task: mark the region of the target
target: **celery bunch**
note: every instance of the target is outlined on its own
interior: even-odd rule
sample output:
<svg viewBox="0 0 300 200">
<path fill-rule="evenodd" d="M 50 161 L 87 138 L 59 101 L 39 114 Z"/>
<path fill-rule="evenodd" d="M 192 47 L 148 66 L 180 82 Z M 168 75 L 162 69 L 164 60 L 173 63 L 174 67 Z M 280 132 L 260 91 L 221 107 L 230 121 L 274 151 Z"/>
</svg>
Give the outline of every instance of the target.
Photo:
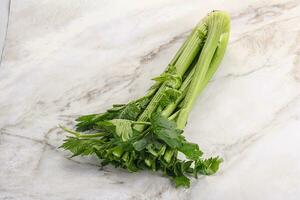
<svg viewBox="0 0 300 200">
<path fill-rule="evenodd" d="M 230 19 L 227 13 L 220 11 L 213 11 L 206 16 L 194 29 L 165 70 L 159 77 L 154 78 L 155 82 L 144 97 L 138 99 L 125 104 L 112 105 L 112 108 L 103 113 L 82 116 L 78 118 L 75 131 L 62 127 L 66 131 L 73 135 L 67 137 L 61 147 L 72 152 L 73 156 L 94 154 L 101 160 L 103 165 L 108 164 L 124 168 L 132 172 L 144 169 L 159 170 L 172 179 L 176 186 L 190 187 L 190 176 L 197 177 L 198 174 L 205 175 L 211 175 L 217 171 L 222 160 L 218 157 L 203 159 L 202 153 L 197 144 L 187 141 L 182 133 L 193 105 L 198 95 L 205 87 L 215 72 L 223 57 L 228 42 L 230 26 Z M 185 160 L 177 158 L 179 152 L 184 154 Z"/>
</svg>

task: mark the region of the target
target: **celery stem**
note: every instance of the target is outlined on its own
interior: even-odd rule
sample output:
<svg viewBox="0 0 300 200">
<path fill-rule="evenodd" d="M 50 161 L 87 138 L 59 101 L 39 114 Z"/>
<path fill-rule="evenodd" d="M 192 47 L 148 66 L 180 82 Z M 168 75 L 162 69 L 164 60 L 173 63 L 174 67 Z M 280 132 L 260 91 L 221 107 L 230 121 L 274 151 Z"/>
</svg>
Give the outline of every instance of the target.
<svg viewBox="0 0 300 200">
<path fill-rule="evenodd" d="M 183 129 L 185 126 L 190 112 L 193 106 L 200 91 L 202 91 L 205 86 L 209 80 L 216 69 L 224 53 L 224 44 L 222 44 L 219 54 L 216 50 L 220 42 L 228 44 L 223 40 L 228 40 L 229 26 L 229 17 L 226 13 L 222 12 L 213 12 L 208 16 L 206 20 L 208 32 L 207 39 L 202 50 L 198 61 L 195 67 L 194 75 L 189 87 L 186 95 L 183 101 L 183 105 L 178 116 L 177 121 L 177 125 L 179 129 Z M 210 66 L 213 67 L 211 72 L 212 74 L 207 75 Z M 215 60 L 214 62 L 213 57 Z"/>
</svg>

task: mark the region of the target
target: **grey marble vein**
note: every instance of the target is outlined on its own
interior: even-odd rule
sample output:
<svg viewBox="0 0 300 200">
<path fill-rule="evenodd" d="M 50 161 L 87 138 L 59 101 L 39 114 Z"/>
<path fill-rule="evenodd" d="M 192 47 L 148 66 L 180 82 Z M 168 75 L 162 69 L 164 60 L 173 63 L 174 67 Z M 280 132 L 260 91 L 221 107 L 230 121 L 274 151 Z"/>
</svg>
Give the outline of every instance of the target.
<svg viewBox="0 0 300 200">
<path fill-rule="evenodd" d="M 4 0 L 0 2 L 0 64 L 1 64 L 3 49 L 4 49 L 5 39 L 7 31 L 8 23 L 9 19 L 10 5 L 10 0 Z"/>
</svg>

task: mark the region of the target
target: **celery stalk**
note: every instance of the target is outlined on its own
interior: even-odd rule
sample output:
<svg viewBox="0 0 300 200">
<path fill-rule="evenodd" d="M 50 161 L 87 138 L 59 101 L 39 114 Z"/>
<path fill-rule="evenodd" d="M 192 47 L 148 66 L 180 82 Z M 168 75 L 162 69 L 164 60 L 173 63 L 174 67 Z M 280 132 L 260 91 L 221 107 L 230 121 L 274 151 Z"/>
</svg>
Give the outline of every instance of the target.
<svg viewBox="0 0 300 200">
<path fill-rule="evenodd" d="M 223 12 L 213 12 L 208 15 L 204 21 L 207 27 L 208 32 L 207 35 L 207 39 L 202 50 L 198 61 L 195 67 L 195 72 L 186 95 L 183 101 L 183 105 L 177 119 L 177 125 L 179 129 L 183 129 L 185 127 L 189 114 L 192 109 L 192 107 L 196 100 L 198 95 L 203 89 L 215 71 L 224 55 L 225 50 L 227 45 L 229 35 L 230 23 L 230 19 L 227 13 Z M 211 72 L 209 69 L 210 65 L 212 68 Z M 219 45 L 219 51 L 217 49 Z M 206 73 L 209 72 L 209 74 Z"/>
</svg>

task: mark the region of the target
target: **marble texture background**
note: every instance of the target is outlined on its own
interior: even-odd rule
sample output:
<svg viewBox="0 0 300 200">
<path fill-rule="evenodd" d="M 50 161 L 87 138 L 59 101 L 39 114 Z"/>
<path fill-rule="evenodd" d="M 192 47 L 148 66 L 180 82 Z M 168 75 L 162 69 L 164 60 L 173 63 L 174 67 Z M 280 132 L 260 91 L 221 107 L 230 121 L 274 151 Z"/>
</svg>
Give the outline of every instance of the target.
<svg viewBox="0 0 300 200">
<path fill-rule="evenodd" d="M 37 200 L 41 199 L 60 200 L 204 200 L 254 200 L 300 200 L 300 12 L 300 0 L 213 0 L 209 1 L 179 0 L 124 1 L 120 0 L 67 0 L 61 1 L 13 0 L 11 6 L 10 19 L 0 73 L 0 200 Z M 232 25 L 230 43 L 225 57 L 215 76 L 197 102 L 185 131 L 186 137 L 198 143 L 207 156 L 219 155 L 225 158 L 220 170 L 216 175 L 194 180 L 190 189 L 175 189 L 168 180 L 156 173 L 146 172 L 131 174 L 123 170 L 110 167 L 100 168 L 94 157 L 69 159 L 69 154 L 58 149 L 66 134 L 57 128 L 57 124 L 71 125 L 75 116 L 97 111 L 101 112 L 114 103 L 124 103 L 131 99 L 141 96 L 151 84 L 150 78 L 160 73 L 165 67 L 187 35 L 197 22 L 210 11 L 216 9 L 227 10 L 232 15 Z"/>
<path fill-rule="evenodd" d="M 7 30 L 8 22 L 10 7 L 10 0 L 1 0 L 0 3 L 0 64 L 1 62 L 2 54 L 4 46 L 4 43 L 6 35 Z"/>
</svg>

